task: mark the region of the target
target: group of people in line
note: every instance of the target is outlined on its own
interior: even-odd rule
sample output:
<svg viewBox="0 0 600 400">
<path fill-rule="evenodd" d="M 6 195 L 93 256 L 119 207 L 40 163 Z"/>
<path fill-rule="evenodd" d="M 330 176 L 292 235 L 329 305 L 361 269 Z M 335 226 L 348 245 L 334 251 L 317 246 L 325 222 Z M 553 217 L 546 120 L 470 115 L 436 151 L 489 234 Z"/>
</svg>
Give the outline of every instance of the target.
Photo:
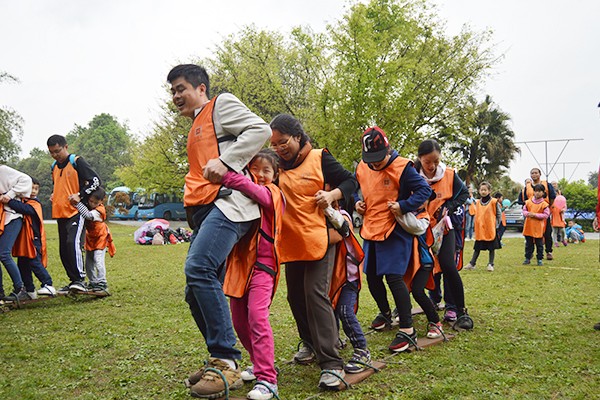
<svg viewBox="0 0 600 400">
<path fill-rule="evenodd" d="M 441 147 L 434 139 L 421 142 L 415 162 L 401 156 L 391 147 L 385 132 L 375 125 L 362 134 L 362 158 L 354 174 L 344 168 L 327 149 L 314 147 L 299 120 L 288 114 L 277 115 L 269 125 L 228 92 L 211 98 L 208 74 L 204 68 L 189 63 L 173 67 L 168 76 L 173 102 L 181 114 L 193 120 L 187 143 L 189 170 L 185 179 L 184 204 L 193 233 L 184 269 L 186 280 L 185 297 L 194 320 L 207 343 L 209 361 L 185 380 L 193 397 L 218 398 L 228 389 L 241 388 L 244 381 L 256 381 L 246 396 L 250 399 L 271 399 L 278 393 L 273 334 L 269 321 L 269 307 L 277 289 L 282 263 L 286 266 L 287 299 L 302 343 L 293 359 L 299 363 L 317 362 L 321 369 L 318 387 L 337 391 L 347 373 L 359 373 L 372 362 L 365 335 L 355 315 L 363 271 L 379 311 L 370 328 L 381 329 L 398 324 L 398 329 L 389 346 L 391 352 L 403 352 L 418 340 L 411 314 L 410 291 L 428 317 L 427 337 L 441 337 L 443 330 L 435 304 L 425 293 L 425 288 L 435 290 L 435 278 L 443 274 L 445 295 L 454 309 L 446 315 L 457 329 L 472 329 L 474 324 L 466 309 L 463 283 L 460 276 L 462 239 L 452 223 L 462 226 L 468 190 L 453 169 L 441 162 Z M 338 351 L 339 334 L 338 319 L 355 352 L 345 363 Z M 350 215 L 352 209 L 363 215 L 362 247 L 354 235 Z M 249 354 L 251 365 L 243 369 L 238 365 L 242 353 L 235 347 L 236 335 Z M 354 198 L 359 188 L 363 198 Z"/>
<path fill-rule="evenodd" d="M 100 295 L 108 295 L 108 286 L 106 277 L 105 256 L 106 250 L 112 257 L 116 251 L 109 229 L 105 222 L 107 214 L 103 202 L 106 195 L 98 175 L 82 157 L 69 153 L 65 136 L 53 135 L 47 141 L 48 150 L 54 159 L 50 172 L 53 180 L 53 191 L 50 199 L 52 203 L 52 217 L 57 220 L 60 259 L 64 267 L 69 284 L 58 289 L 54 287 L 53 280 L 46 268 L 48 259 L 45 231 L 41 204 L 37 196 L 40 190 L 40 181 L 5 165 L 0 165 L 0 260 L 6 269 L 13 283 L 13 292 L 5 295 L 0 268 L 0 300 L 4 302 L 20 302 L 34 300 L 41 296 L 54 296 L 72 291 L 81 292 L 93 292 Z M 40 287 L 36 292 L 33 275 L 40 281 Z M 82 249 L 85 249 L 85 264 Z M 17 264 L 13 258 L 17 256 Z"/>
</svg>

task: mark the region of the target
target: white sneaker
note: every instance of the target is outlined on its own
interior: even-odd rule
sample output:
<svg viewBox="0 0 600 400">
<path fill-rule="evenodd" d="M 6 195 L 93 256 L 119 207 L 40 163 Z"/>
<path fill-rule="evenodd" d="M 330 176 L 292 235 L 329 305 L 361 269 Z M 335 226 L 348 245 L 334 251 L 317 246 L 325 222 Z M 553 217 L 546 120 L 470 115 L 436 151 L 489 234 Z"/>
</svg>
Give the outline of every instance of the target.
<svg viewBox="0 0 600 400">
<path fill-rule="evenodd" d="M 474 265 L 469 262 L 464 268 L 467 270 L 473 270 L 475 269 L 475 265 Z"/>
<path fill-rule="evenodd" d="M 57 291 L 56 290 L 53 286 L 49 285 L 44 285 L 42 288 L 37 291 L 37 295 L 48 296 L 55 296 L 57 295 Z"/>
<path fill-rule="evenodd" d="M 253 365 L 251 365 L 241 372 L 241 377 L 244 382 L 250 382 L 257 379 L 253 372 Z"/>
<path fill-rule="evenodd" d="M 266 400 L 273 399 L 274 395 L 278 394 L 278 389 L 277 384 L 273 384 L 263 381 L 259 381 L 247 395 L 247 399 L 256 400 Z"/>
<path fill-rule="evenodd" d="M 493 272 L 494 270 L 494 266 L 492 264 L 488 264 L 486 270 L 490 272 Z"/>
<path fill-rule="evenodd" d="M 337 390 L 339 386 L 343 381 L 342 381 L 345 376 L 344 370 L 328 370 L 326 369 L 321 371 L 321 375 L 320 380 L 318 385 L 321 389 L 332 390 Z"/>
<path fill-rule="evenodd" d="M 32 292 L 27 292 L 27 294 L 31 300 L 37 299 L 38 297 L 37 293 L 34 291 Z"/>
</svg>

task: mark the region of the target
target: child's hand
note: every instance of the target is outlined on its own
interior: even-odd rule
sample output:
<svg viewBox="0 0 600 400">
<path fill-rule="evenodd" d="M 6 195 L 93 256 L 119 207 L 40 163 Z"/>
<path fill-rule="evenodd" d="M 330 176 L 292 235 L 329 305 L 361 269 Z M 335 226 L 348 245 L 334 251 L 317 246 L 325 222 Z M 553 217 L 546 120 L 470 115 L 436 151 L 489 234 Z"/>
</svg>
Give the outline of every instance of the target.
<svg viewBox="0 0 600 400">
<path fill-rule="evenodd" d="M 388 209 L 396 216 L 401 216 L 402 214 L 400 207 L 398 202 L 394 202 L 388 201 L 387 204 Z"/>
<path fill-rule="evenodd" d="M 80 201 L 81 200 L 79 194 L 70 194 L 68 198 L 70 202 L 71 205 L 76 206 Z"/>
<path fill-rule="evenodd" d="M 356 202 L 355 207 L 356 212 L 360 214 L 360 215 L 364 215 L 364 214 L 366 211 L 366 204 L 364 201 L 360 201 L 360 200 Z"/>
</svg>

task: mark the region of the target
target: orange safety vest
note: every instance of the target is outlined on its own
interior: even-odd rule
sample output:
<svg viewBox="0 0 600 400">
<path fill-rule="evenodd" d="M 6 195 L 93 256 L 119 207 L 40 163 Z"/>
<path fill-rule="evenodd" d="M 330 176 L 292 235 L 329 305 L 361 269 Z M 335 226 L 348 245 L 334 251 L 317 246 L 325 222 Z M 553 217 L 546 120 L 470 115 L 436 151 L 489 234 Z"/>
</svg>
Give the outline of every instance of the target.
<svg viewBox="0 0 600 400">
<path fill-rule="evenodd" d="M 384 169 L 376 171 L 371 169 L 367 164 L 362 161 L 358 164 L 356 171 L 356 177 L 360 185 L 366 207 L 365 213 L 363 217 L 363 224 L 360 230 L 360 234 L 363 239 L 375 241 L 384 241 L 390 236 L 396 225 L 396 221 L 394 216 L 389 210 L 387 205 L 388 201 L 394 202 L 398 201 L 400 185 L 400 178 L 405 168 L 411 160 L 401 157 L 397 157 L 387 166 Z"/>
<path fill-rule="evenodd" d="M 70 218 L 78 213 L 77 209 L 72 205 L 68 199 L 69 195 L 79 193 L 80 190 L 78 173 L 71 162 L 67 162 L 66 166 L 62 169 L 55 165 L 52 170 L 52 176 L 54 184 L 54 188 L 52 198 L 52 218 Z"/>
<path fill-rule="evenodd" d="M 474 220 L 474 224 L 475 240 L 480 241 L 493 241 L 496 236 L 496 213 L 498 200 L 492 197 L 486 205 L 482 204 L 480 199 L 476 200 L 469 209 L 469 214 L 477 216 Z"/>
<path fill-rule="evenodd" d="M 430 226 L 433 227 L 437 224 L 437 220 L 434 216 L 438 210 L 443 206 L 445 202 L 454 196 L 453 190 L 454 180 L 454 169 L 447 167 L 442 178 L 439 181 L 429 184 L 435 194 L 435 198 L 429 201 L 427 208 L 427 210 L 430 216 Z"/>
<path fill-rule="evenodd" d="M 542 220 L 528 217 L 529 218 L 525 218 L 523 233 L 524 236 L 530 236 L 534 238 L 542 238 L 544 235 L 546 224 L 547 219 Z M 536 204 L 531 200 L 527 200 L 525 204 L 527 208 L 527 211 L 534 213 L 543 213 L 544 209 L 550 205 L 546 201 Z"/>
<path fill-rule="evenodd" d="M 522 198 L 524 202 L 528 199 L 532 199 L 534 196 L 533 184 L 529 182 L 527 182 L 526 186 L 523 188 L 522 193 Z M 550 193 L 549 192 L 548 185 L 547 181 L 540 180 L 540 184 L 544 186 L 546 194 Z"/>
<path fill-rule="evenodd" d="M 283 194 L 279 188 L 274 184 L 265 185 L 270 190 L 275 210 L 273 220 L 272 231 L 268 233 L 264 232 L 260 229 L 264 216 L 262 207 L 260 208 L 261 212 L 261 219 L 255 223 L 249 232 L 234 246 L 227 259 L 226 275 L 224 279 L 223 288 L 225 295 L 235 298 L 241 298 L 247 293 L 253 272 L 256 267 L 266 269 L 275 276 L 275 283 L 273 289 L 272 298 L 274 295 L 278 284 L 280 273 L 280 261 L 279 257 L 281 244 L 282 218 L 284 214 L 285 206 L 285 200 Z M 265 265 L 257 265 L 258 246 L 261 234 L 269 241 L 273 243 L 272 249 L 275 262 L 274 271 Z"/>
<path fill-rule="evenodd" d="M 109 256 L 113 257 L 116 252 L 116 248 L 112 239 L 108 226 L 104 221 L 106 220 L 106 211 L 104 205 L 100 204 L 95 210 L 99 212 L 102 219 L 102 221 L 85 220 L 86 229 L 85 242 L 85 251 L 103 250 L 108 247 Z"/>
<path fill-rule="evenodd" d="M 29 215 L 23 215 L 23 224 L 18 236 L 13 246 L 12 253 L 13 257 L 23 257 L 31 259 L 35 258 L 37 255 L 37 250 L 34 244 L 33 216 Z M 27 199 L 25 203 L 32 206 L 36 212 L 40 222 L 41 261 L 43 266 L 47 268 L 46 235 L 43 222 L 43 217 L 42 206 L 37 200 Z"/>
<path fill-rule="evenodd" d="M 0 203 L 0 235 L 2 235 L 4 230 L 5 221 L 5 217 L 4 204 L 2 203 Z"/>
<path fill-rule="evenodd" d="M 282 235 L 285 239 L 281 244 L 280 252 L 281 263 L 297 261 L 314 261 L 321 260 L 325 255 L 329 246 L 328 231 L 326 223 L 326 218 L 322 211 L 317 205 L 314 197 L 317 192 L 324 189 L 325 183 L 322 168 L 322 153 L 327 149 L 312 149 L 301 164 L 295 168 L 287 170 L 280 170 L 279 181 L 279 186 L 285 195 L 287 204 L 285 213 L 283 217 Z"/>
<path fill-rule="evenodd" d="M 352 222 L 348 216 L 344 215 L 344 217 L 349 224 L 351 234 L 336 245 L 336 252 L 333 273 L 329 291 L 329 296 L 333 308 L 335 309 L 341 294 L 342 288 L 347 281 L 347 259 L 348 255 L 356 254 L 357 256 L 354 261 L 358 267 L 358 275 L 357 279 L 359 292 L 361 288 L 361 271 L 363 267 L 364 252 L 356 237 L 352 231 Z M 354 312 L 356 313 L 358 309 L 358 301 L 356 302 Z M 349 252 L 351 248 L 353 252 Z"/>
<path fill-rule="evenodd" d="M 558 208 L 553 205 L 551 207 L 551 217 L 552 227 L 556 227 L 563 228 L 566 226 L 566 222 L 565 222 L 563 210 Z"/>
<path fill-rule="evenodd" d="M 501 222 L 502 226 L 506 227 L 506 216 L 504 211 L 502 211 L 501 214 Z"/>
<path fill-rule="evenodd" d="M 213 111 L 217 97 L 215 97 L 204 106 L 200 112 L 195 118 L 188 134 L 187 147 L 189 170 L 185 177 L 184 203 L 184 207 L 210 204 L 216 197 L 221 185 L 212 183 L 203 176 L 203 168 L 210 159 L 218 158 L 220 154 L 218 143 L 214 127 L 213 116 Z"/>
</svg>

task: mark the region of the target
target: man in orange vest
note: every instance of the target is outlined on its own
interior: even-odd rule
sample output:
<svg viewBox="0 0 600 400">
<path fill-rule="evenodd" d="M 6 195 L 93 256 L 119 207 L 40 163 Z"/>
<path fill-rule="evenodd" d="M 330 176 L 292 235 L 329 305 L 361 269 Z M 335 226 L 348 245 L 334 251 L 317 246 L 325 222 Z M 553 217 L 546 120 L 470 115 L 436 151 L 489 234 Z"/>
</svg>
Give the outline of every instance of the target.
<svg viewBox="0 0 600 400">
<path fill-rule="evenodd" d="M 223 189 L 220 183 L 227 170 L 243 173 L 248 163 L 270 137 L 271 131 L 269 125 L 245 106 L 241 101 L 231 94 L 225 93 L 210 99 L 209 92 L 209 78 L 205 69 L 193 64 L 177 65 L 169 72 L 167 80 L 170 84 L 174 104 L 182 115 L 194 120 L 188 135 L 187 147 L 189 170 L 185 178 L 184 204 L 193 233 L 185 265 L 186 283 L 186 298 L 193 317 L 206 342 L 210 356 L 207 366 L 189 376 L 187 382 L 191 387 L 193 397 L 216 398 L 225 394 L 225 385 L 221 378 L 213 369 L 219 370 L 228 382 L 229 389 L 236 389 L 242 386 L 241 372 L 236 360 L 242 359 L 240 351 L 234 347 L 236 340 L 232 325 L 228 304 L 222 288 L 223 265 L 232 248 L 250 229 L 254 221 L 261 217 L 258 204 L 237 190 Z"/>
<path fill-rule="evenodd" d="M 556 197 L 556 193 L 553 186 L 547 183 L 547 181 L 541 180 L 541 170 L 538 168 L 531 168 L 530 174 L 531 182 L 526 181 L 526 185 L 523 190 L 519 194 L 518 203 L 524 205 L 528 199 L 532 199 L 534 196 L 533 186 L 537 184 L 542 184 L 545 188 L 547 196 L 546 200 L 551 207 Z M 547 260 L 553 260 L 553 245 L 551 221 L 549 216 L 547 220 L 543 238 L 545 246 Z"/>
</svg>

